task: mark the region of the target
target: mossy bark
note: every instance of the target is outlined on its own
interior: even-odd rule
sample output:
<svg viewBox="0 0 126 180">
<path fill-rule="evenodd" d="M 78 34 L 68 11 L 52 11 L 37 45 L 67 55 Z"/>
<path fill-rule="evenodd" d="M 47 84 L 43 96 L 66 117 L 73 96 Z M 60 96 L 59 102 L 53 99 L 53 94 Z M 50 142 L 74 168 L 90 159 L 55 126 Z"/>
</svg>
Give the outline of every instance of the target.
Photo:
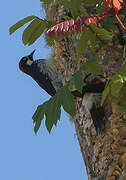
<svg viewBox="0 0 126 180">
<path fill-rule="evenodd" d="M 112 103 L 110 99 L 107 99 L 104 105 L 106 111 L 106 115 L 108 119 L 105 126 L 100 134 L 97 134 L 90 115 L 86 113 L 86 112 L 82 104 L 82 99 L 76 98 L 76 114 L 73 120 L 75 127 L 82 154 L 87 171 L 88 178 L 91 180 L 118 180 L 118 179 L 122 180 L 126 179 L 126 116 L 125 112 L 120 118 L 117 112 L 117 106 L 113 103 Z M 64 85 L 71 77 L 80 67 L 83 63 L 87 61 L 88 57 L 92 56 L 89 48 L 85 51 L 82 58 L 77 58 L 76 53 L 76 48 L 78 40 L 75 34 L 74 38 L 70 36 L 68 37 L 64 37 L 58 42 L 54 42 L 54 55 L 57 62 L 57 67 L 62 75 L 62 81 Z M 102 58 L 104 62 L 100 65 L 103 71 L 103 77 L 93 76 L 90 77 L 89 81 L 95 81 L 98 79 L 104 81 L 106 84 L 112 76 L 118 69 L 123 64 L 122 53 L 122 48 L 117 52 L 118 44 L 111 44 L 111 43 L 104 47 L 96 55 Z M 59 6 L 55 0 L 52 4 L 48 5 L 44 5 L 45 10 L 46 8 L 47 19 L 55 21 L 58 23 L 61 19 L 63 17 L 64 13 L 63 7 Z"/>
</svg>

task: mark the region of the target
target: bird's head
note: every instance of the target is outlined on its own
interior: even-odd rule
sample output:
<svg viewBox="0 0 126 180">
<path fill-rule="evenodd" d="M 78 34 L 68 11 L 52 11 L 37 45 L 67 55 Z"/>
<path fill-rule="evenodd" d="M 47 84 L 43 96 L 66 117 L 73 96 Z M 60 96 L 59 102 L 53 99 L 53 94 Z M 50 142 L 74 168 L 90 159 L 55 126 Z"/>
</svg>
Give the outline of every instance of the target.
<svg viewBox="0 0 126 180">
<path fill-rule="evenodd" d="M 31 52 L 33 53 L 29 54 L 31 55 L 25 56 L 20 60 L 19 64 L 19 68 L 22 72 L 27 73 L 27 69 L 32 65 L 34 61 L 33 60 L 33 55 L 35 51 L 35 50 Z"/>
</svg>

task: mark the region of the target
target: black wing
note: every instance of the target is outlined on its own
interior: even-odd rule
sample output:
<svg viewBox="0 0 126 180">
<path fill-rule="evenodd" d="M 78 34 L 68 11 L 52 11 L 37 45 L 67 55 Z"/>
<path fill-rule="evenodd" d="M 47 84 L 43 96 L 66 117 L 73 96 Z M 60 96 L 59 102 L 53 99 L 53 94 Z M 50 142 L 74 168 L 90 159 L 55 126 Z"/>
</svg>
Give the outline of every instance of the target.
<svg viewBox="0 0 126 180">
<path fill-rule="evenodd" d="M 50 96 L 54 96 L 56 92 L 55 87 L 53 85 L 51 76 L 53 76 L 53 72 L 52 72 L 51 68 L 46 65 L 45 60 L 36 60 L 38 61 L 34 61 L 33 65 L 32 63 L 32 68 L 31 75 L 33 79 L 37 82 L 39 86 L 47 92 Z"/>
</svg>

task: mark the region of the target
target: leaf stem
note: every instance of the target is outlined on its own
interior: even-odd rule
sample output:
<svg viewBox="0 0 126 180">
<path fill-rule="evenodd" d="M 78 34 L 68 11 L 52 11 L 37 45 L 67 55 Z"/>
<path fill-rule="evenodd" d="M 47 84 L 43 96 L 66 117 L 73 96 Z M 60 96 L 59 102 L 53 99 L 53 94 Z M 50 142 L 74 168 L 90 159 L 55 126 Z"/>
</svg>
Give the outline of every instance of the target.
<svg viewBox="0 0 126 180">
<path fill-rule="evenodd" d="M 115 16 L 115 17 L 121 26 L 125 31 L 126 33 L 126 28 L 116 13 Z"/>
</svg>

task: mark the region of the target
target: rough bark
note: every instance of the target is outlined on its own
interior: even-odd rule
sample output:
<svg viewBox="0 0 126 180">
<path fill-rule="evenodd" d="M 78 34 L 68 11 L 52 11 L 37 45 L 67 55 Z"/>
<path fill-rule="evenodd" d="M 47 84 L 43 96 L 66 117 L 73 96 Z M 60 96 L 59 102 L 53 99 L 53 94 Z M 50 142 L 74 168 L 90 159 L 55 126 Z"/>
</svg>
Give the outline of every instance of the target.
<svg viewBox="0 0 126 180">
<path fill-rule="evenodd" d="M 112 103 L 110 99 L 107 99 L 104 106 L 108 120 L 106 124 L 101 133 L 97 134 L 90 115 L 86 113 L 86 112 L 82 104 L 82 99 L 76 98 L 76 115 L 73 120 L 75 127 L 82 154 L 87 171 L 87 174 L 90 180 L 118 180 L 118 179 L 122 180 L 126 179 L 126 116 L 125 112 L 120 118 L 117 112 L 117 106 L 113 103 Z M 76 55 L 76 47 L 78 39 L 75 35 L 74 37 L 65 37 L 60 40 L 60 42 L 54 42 L 54 46 L 55 58 L 57 62 L 57 67 L 62 75 L 63 84 L 70 79 L 74 72 L 78 70 L 81 64 L 82 64 L 87 60 L 90 55 L 91 57 L 90 49 L 87 49 L 83 56 L 78 59 Z M 103 59 L 103 63 L 101 67 L 103 71 L 103 77 L 95 76 L 91 75 L 87 81 L 93 81 L 95 82 L 99 80 L 107 83 L 108 81 L 117 70 L 122 65 L 123 61 L 120 57 L 121 57 L 122 49 L 118 47 L 118 44 L 118 43 L 113 44 L 109 43 L 106 47 L 104 46 L 103 50 L 99 51 L 97 55 Z M 59 22 L 63 16 L 64 12 L 62 7 L 57 4 L 55 0 L 51 5 L 45 5 L 47 15 L 47 19 L 52 20 Z M 117 52 L 117 47 L 119 49 Z"/>
</svg>

